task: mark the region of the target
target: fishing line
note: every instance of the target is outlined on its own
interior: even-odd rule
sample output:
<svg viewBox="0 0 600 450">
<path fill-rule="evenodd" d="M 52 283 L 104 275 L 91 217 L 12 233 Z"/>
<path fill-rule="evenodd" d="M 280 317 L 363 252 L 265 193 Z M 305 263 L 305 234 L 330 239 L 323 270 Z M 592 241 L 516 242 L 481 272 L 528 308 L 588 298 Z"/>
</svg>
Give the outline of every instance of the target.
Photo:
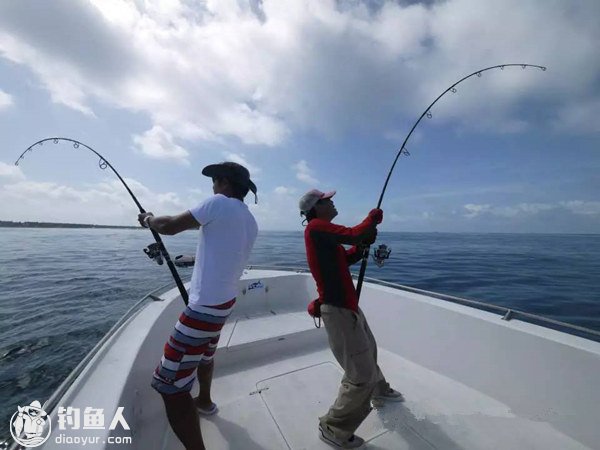
<svg viewBox="0 0 600 450">
<path fill-rule="evenodd" d="M 15 163 L 17 167 L 20 161 L 24 159 L 26 153 L 33 151 L 34 147 L 38 146 L 42 146 L 47 142 L 51 141 L 55 144 L 62 142 L 69 142 L 73 144 L 73 148 L 78 149 L 82 147 L 92 152 L 100 158 L 98 164 L 100 169 L 105 170 L 108 166 L 121 182 L 131 197 L 142 214 L 146 212 L 127 184 L 121 176 L 105 157 L 87 145 L 75 140 L 68 138 L 54 137 L 40 140 L 27 148 L 19 157 Z M 166 249 L 159 234 L 155 231 L 151 229 L 150 230 L 156 242 L 149 245 L 144 251 L 148 256 L 162 266 L 164 258 L 179 290 L 183 300 L 186 305 L 188 304 L 188 294 Z"/>
<path fill-rule="evenodd" d="M 457 93 L 456 86 L 467 79 L 473 76 L 481 77 L 483 72 L 490 70 L 497 69 L 504 70 L 505 67 L 510 67 L 515 66 L 520 67 L 524 70 L 528 67 L 534 67 L 546 72 L 546 67 L 537 65 L 527 64 L 503 64 L 488 67 L 474 72 L 460 79 L 445 90 L 426 108 L 412 127 L 402 144 L 394 160 L 386 179 L 380 196 L 376 208 L 380 208 L 386 190 L 392 173 L 398 160 L 401 155 L 410 156 L 406 145 L 413 132 L 424 117 L 431 119 L 433 116 L 431 110 L 432 106 L 448 92 Z M 356 289 L 357 295 L 359 298 L 368 261 L 370 246 L 367 246 L 364 251 Z M 385 259 L 389 258 L 391 250 L 384 245 L 380 245 L 374 252 L 373 257 L 378 266 L 382 266 Z"/>
</svg>

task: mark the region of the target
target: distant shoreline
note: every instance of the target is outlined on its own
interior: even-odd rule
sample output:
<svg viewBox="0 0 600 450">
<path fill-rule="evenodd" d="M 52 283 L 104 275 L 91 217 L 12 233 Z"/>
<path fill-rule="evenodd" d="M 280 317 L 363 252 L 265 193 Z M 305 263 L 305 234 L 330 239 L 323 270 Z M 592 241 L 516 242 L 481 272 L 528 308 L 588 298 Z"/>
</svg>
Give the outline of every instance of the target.
<svg viewBox="0 0 600 450">
<path fill-rule="evenodd" d="M 54 223 L 42 222 L 22 222 L 4 221 L 0 221 L 0 228 L 83 228 L 90 229 L 88 228 L 105 229 L 142 229 L 142 227 L 136 226 L 101 225 L 91 224 Z"/>
<path fill-rule="evenodd" d="M 542 236 L 546 235 L 567 236 L 600 236 L 600 233 L 554 232 L 508 232 L 486 231 L 482 232 L 470 231 L 380 231 L 379 234 L 382 239 L 387 234 L 416 234 L 439 235 L 537 235 Z M 143 230 L 144 228 L 140 226 L 99 225 L 93 224 L 52 223 L 50 222 L 26 222 L 4 221 L 0 221 L 0 228 L 45 228 L 43 229 L 56 228 L 85 229 L 134 229 Z M 276 233 L 297 233 L 299 230 L 281 230 L 263 229 L 259 232 Z"/>
</svg>

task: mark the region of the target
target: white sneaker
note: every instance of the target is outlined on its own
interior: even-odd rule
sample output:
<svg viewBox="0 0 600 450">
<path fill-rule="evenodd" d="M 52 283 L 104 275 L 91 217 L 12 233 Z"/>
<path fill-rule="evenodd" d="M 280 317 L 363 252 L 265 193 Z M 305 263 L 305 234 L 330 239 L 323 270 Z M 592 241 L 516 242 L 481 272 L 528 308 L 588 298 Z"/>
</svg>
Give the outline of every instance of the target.
<svg viewBox="0 0 600 450">
<path fill-rule="evenodd" d="M 355 449 L 359 448 L 363 446 L 365 442 L 362 438 L 356 435 L 352 435 L 349 439 L 343 440 L 338 439 L 334 435 L 326 426 L 324 428 L 320 423 L 319 428 L 319 436 L 321 440 L 330 445 L 337 448 L 350 449 Z"/>
</svg>

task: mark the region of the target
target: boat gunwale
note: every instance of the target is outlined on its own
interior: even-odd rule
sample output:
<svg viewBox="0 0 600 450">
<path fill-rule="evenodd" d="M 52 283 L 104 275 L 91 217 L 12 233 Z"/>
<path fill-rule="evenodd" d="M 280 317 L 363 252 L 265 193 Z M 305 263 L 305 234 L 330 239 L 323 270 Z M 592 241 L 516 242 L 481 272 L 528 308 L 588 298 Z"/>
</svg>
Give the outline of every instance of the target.
<svg viewBox="0 0 600 450">
<path fill-rule="evenodd" d="M 149 304 L 148 300 L 156 301 L 158 292 L 166 293 L 172 290 L 173 280 L 147 293 L 122 315 L 108 331 L 84 357 L 67 376 L 44 403 L 42 409 L 51 417 L 60 400 L 74 383 L 77 378 L 85 369 L 90 362 L 98 353 L 107 341 L 112 338 L 131 317 L 140 312 L 143 308 Z M 15 441 L 7 450 L 18 450 L 23 447 Z"/>
<path fill-rule="evenodd" d="M 600 332 L 589 328 L 564 322 L 539 315 L 515 309 L 470 299 L 426 290 L 400 284 L 370 277 L 364 277 L 365 280 L 377 285 L 394 288 L 408 292 L 424 295 L 437 299 L 472 307 L 478 310 L 500 312 L 503 320 L 509 321 L 513 319 L 521 319 L 523 322 L 541 326 L 545 328 L 564 332 L 573 336 L 585 338 L 596 342 L 600 342 Z M 246 268 L 248 269 L 293 271 L 297 273 L 310 273 L 309 269 L 305 268 L 301 268 L 253 265 Z M 564 329 L 586 334 L 592 337 L 582 336 L 576 333 L 570 333 Z M 354 279 L 358 278 L 358 274 L 352 273 Z M 560 327 L 561 329 L 553 328 Z"/>
</svg>

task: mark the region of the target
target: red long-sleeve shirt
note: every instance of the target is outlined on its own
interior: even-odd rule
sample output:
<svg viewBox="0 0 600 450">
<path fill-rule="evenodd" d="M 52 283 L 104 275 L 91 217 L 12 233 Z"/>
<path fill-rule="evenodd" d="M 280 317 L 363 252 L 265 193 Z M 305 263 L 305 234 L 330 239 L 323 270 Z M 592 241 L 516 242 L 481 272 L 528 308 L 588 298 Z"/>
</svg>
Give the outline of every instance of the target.
<svg viewBox="0 0 600 450">
<path fill-rule="evenodd" d="M 348 266 L 358 262 L 362 256 L 355 246 L 366 239 L 375 224 L 369 216 L 364 221 L 354 227 L 345 227 L 320 219 L 312 219 L 307 225 L 305 231 L 305 241 L 308 264 L 316 283 L 321 303 L 334 305 L 358 311 L 358 298 Z M 351 249 L 347 250 L 340 244 L 354 245 Z"/>
</svg>

